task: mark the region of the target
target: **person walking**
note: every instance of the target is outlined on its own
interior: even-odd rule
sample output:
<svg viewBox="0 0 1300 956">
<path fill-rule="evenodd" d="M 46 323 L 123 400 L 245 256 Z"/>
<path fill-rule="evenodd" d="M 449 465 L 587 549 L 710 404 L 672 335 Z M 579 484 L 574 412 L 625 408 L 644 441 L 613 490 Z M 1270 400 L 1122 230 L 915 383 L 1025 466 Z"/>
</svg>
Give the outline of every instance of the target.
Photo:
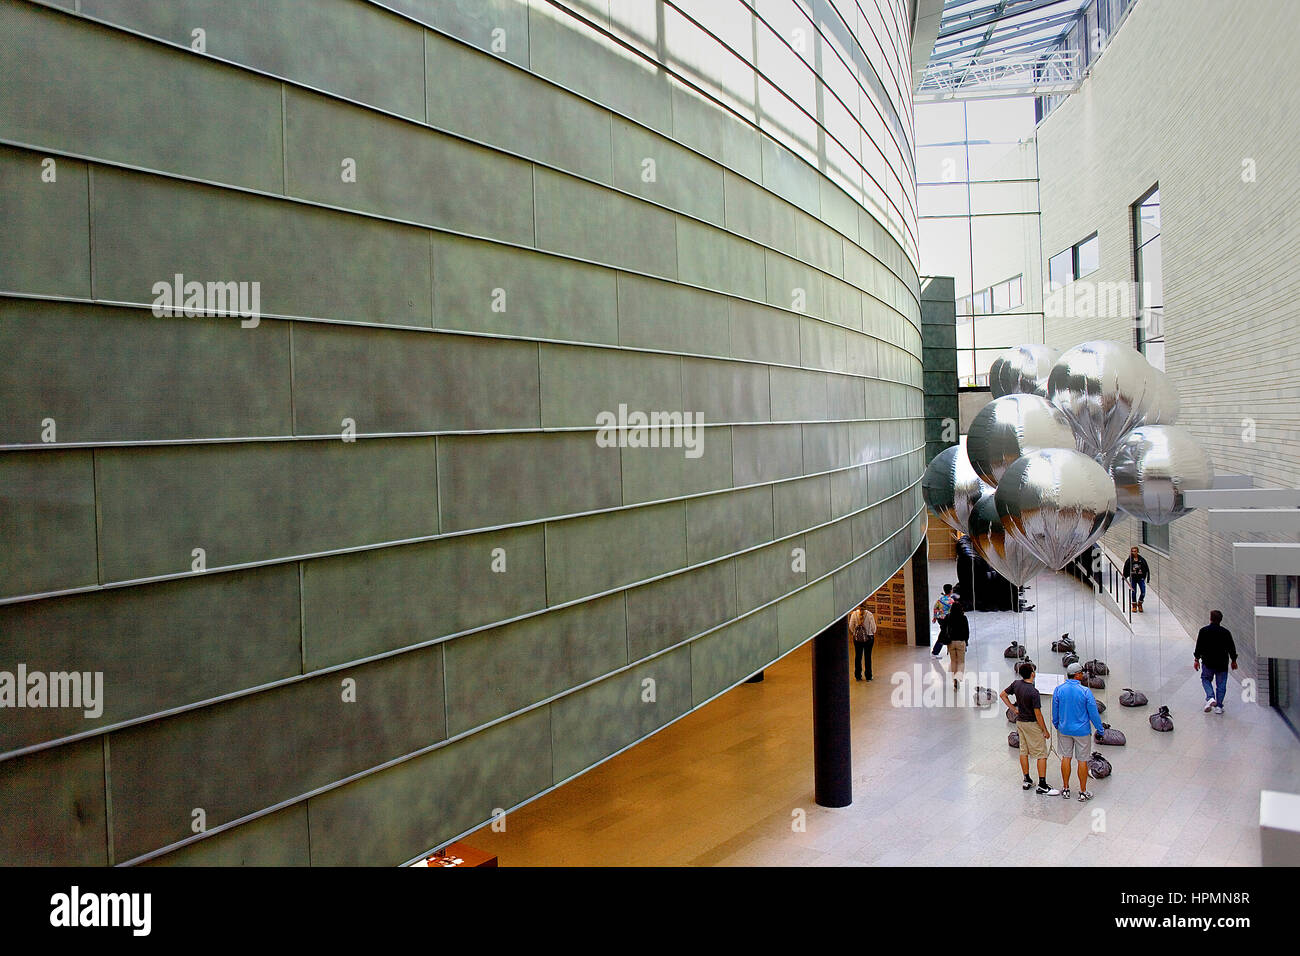
<svg viewBox="0 0 1300 956">
<path fill-rule="evenodd" d="M 1067 668 L 1067 680 L 1056 688 L 1052 697 L 1052 723 L 1056 733 L 1056 750 L 1061 759 L 1061 771 L 1063 780 L 1062 797 L 1070 799 L 1071 760 L 1076 761 L 1079 786 L 1078 800 L 1083 803 L 1094 796 L 1087 790 L 1088 761 L 1092 748 L 1092 731 L 1100 732 L 1104 730 L 1094 694 L 1080 682 L 1084 666 L 1076 661 Z"/>
<path fill-rule="evenodd" d="M 849 628 L 855 648 L 854 670 L 856 680 L 872 681 L 872 670 L 871 659 L 877 625 L 873 614 L 865 603 L 854 609 L 849 618 Z"/>
<path fill-rule="evenodd" d="M 1136 612 L 1143 612 L 1143 604 L 1146 592 L 1146 583 L 1150 573 L 1149 567 L 1144 558 L 1140 555 L 1138 546 L 1131 547 L 1130 555 L 1123 566 L 1122 573 L 1125 580 L 1129 581 L 1131 602 Z M 1141 597 L 1137 596 L 1140 587 Z"/>
<path fill-rule="evenodd" d="M 964 672 L 965 655 L 969 640 L 969 622 L 960 601 L 953 601 L 947 617 L 947 641 L 949 649 L 949 664 L 955 690 Z"/>
<path fill-rule="evenodd" d="M 1020 677 L 999 694 L 1007 708 L 1015 707 L 1017 714 L 1016 727 L 1019 739 L 1020 763 L 1023 775 L 1022 789 L 1027 790 L 1034 786 L 1030 773 L 1030 758 L 1036 759 L 1039 778 L 1036 793 L 1051 796 L 1059 795 L 1060 791 L 1047 785 L 1046 776 L 1048 731 L 1041 712 L 1041 696 L 1034 685 L 1035 669 L 1031 663 L 1022 662 L 1017 669 Z"/>
<path fill-rule="evenodd" d="M 1199 670 L 1206 700 L 1202 711 L 1208 713 L 1212 708 L 1217 715 L 1224 714 L 1224 704 L 1229 667 L 1234 670 L 1238 668 L 1236 648 L 1231 632 L 1221 625 L 1222 612 L 1218 609 L 1210 611 L 1210 624 L 1199 630 L 1194 651 L 1194 669 Z"/>
<path fill-rule="evenodd" d="M 932 622 L 940 623 L 940 630 L 938 638 L 932 650 L 932 656 L 938 658 L 943 647 L 947 642 L 947 619 L 953 605 L 957 599 L 953 592 L 953 586 L 949 584 L 943 584 L 943 594 L 935 601 L 932 614 Z"/>
</svg>

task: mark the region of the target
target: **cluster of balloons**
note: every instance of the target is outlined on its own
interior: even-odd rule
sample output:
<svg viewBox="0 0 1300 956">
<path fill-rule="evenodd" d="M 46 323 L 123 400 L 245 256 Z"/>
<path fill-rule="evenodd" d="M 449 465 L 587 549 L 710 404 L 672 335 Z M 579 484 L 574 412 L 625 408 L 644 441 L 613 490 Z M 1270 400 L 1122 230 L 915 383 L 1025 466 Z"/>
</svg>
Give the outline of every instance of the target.
<svg viewBox="0 0 1300 956">
<path fill-rule="evenodd" d="M 1013 346 L 994 361 L 990 371 L 991 401 L 976 415 L 963 443 L 946 449 L 933 459 L 921 483 L 928 507 L 959 533 L 969 534 L 976 549 L 998 573 L 1019 586 L 1044 569 L 1059 570 L 1094 544 L 1110 525 L 1118 509 L 1151 524 L 1166 524 L 1188 512 L 1182 493 L 1213 485 L 1213 464 L 1188 431 L 1176 425 L 1180 398 L 1162 371 L 1153 368 L 1138 351 L 1113 341 L 1090 341 L 1061 353 L 1044 345 Z"/>
</svg>

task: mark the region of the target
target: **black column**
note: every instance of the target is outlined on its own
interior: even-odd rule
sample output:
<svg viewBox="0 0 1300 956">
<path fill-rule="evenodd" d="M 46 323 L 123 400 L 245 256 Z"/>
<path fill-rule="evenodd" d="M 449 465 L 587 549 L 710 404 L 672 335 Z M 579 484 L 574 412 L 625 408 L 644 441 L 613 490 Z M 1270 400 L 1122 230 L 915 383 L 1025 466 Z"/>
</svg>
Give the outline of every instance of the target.
<svg viewBox="0 0 1300 956">
<path fill-rule="evenodd" d="M 913 614 L 915 634 L 915 644 L 919 646 L 930 646 L 930 618 L 928 568 L 928 541 L 923 539 L 911 559 L 912 569 L 912 590 L 914 598 Z"/>
<path fill-rule="evenodd" d="M 846 616 L 813 638 L 813 724 L 816 804 L 827 807 L 844 807 L 852 803 L 849 691 L 849 654 Z"/>
</svg>

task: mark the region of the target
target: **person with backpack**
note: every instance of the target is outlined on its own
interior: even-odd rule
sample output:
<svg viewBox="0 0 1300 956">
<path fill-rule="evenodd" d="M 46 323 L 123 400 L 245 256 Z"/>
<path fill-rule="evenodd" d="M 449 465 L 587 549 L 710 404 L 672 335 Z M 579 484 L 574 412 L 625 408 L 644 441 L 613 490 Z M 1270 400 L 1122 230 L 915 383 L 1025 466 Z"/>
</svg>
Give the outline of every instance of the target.
<svg viewBox="0 0 1300 956">
<path fill-rule="evenodd" d="M 871 658 L 877 626 L 874 616 L 865 602 L 852 611 L 849 618 L 849 630 L 854 644 L 855 652 L 854 670 L 856 680 L 872 681 L 872 669 Z"/>
<path fill-rule="evenodd" d="M 1221 610 L 1211 610 L 1210 615 L 1210 624 L 1199 630 L 1194 651 L 1194 669 L 1200 671 L 1202 683 L 1206 696 L 1203 712 L 1208 713 L 1212 708 L 1217 715 L 1224 714 L 1224 705 L 1230 660 L 1232 669 L 1237 669 L 1237 653 L 1231 631 L 1221 626 L 1222 614 Z"/>
<path fill-rule="evenodd" d="M 1080 682 L 1085 667 L 1077 661 L 1067 666 L 1067 679 L 1055 689 L 1052 698 L 1052 724 L 1056 731 L 1056 749 L 1060 757 L 1063 782 L 1062 797 L 1070 799 L 1071 759 L 1077 761 L 1079 786 L 1078 801 L 1085 802 L 1094 796 L 1087 790 L 1088 764 L 1092 751 L 1093 729 L 1100 734 L 1104 729 L 1093 693 Z"/>
<path fill-rule="evenodd" d="M 1001 700 L 1009 709 L 1014 707 L 1017 713 L 1016 728 L 1019 739 L 1020 763 L 1023 775 L 1022 790 L 1028 790 L 1034 786 L 1030 773 L 1030 758 L 1036 759 L 1039 778 L 1036 793 L 1040 795 L 1056 796 L 1061 792 L 1047 784 L 1046 777 L 1048 732 L 1041 710 L 1041 695 L 1034 685 L 1035 669 L 1030 662 L 1021 662 L 1018 668 L 1019 678 L 1001 692 Z"/>
<path fill-rule="evenodd" d="M 938 658 L 943 647 L 947 642 L 947 622 L 952 606 L 957 600 L 951 584 L 943 584 L 943 594 L 935 601 L 932 614 L 932 622 L 940 623 L 940 630 L 938 638 L 932 650 L 932 656 Z"/>
<path fill-rule="evenodd" d="M 958 687 L 964 668 L 965 655 L 969 640 L 969 623 L 960 600 L 952 602 L 947 619 L 947 633 L 946 638 L 949 649 L 950 672 L 953 678 L 954 690 Z"/>
<path fill-rule="evenodd" d="M 1150 574 L 1150 569 L 1145 559 L 1140 556 L 1139 547 L 1133 546 L 1122 570 L 1122 577 L 1130 583 L 1130 597 L 1134 610 L 1143 613 L 1143 604 L 1146 592 L 1146 582 Z M 1140 587 L 1141 597 L 1137 594 Z"/>
</svg>

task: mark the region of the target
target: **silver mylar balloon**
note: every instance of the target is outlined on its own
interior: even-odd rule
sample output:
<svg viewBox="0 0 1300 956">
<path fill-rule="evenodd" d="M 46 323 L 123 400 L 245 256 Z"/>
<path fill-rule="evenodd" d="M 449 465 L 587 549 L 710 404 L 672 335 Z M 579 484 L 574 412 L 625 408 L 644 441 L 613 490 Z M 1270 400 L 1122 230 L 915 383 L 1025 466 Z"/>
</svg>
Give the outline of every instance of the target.
<svg viewBox="0 0 1300 956">
<path fill-rule="evenodd" d="M 1119 507 L 1132 516 L 1148 523 L 1160 525 L 1167 524 L 1191 510 L 1183 502 L 1183 491 L 1209 488 L 1213 486 L 1214 468 L 1211 460 L 1187 429 L 1177 426 L 1147 425 L 1136 428 L 1126 435 L 1117 452 L 1112 469 Z"/>
<path fill-rule="evenodd" d="M 1018 460 L 1006 470 L 995 494 L 996 509 L 1008 536 L 1020 543 L 1049 568 L 1059 570 L 1093 544 L 1108 528 L 1115 515 L 1117 502 L 1114 484 L 1108 474 L 1096 461 L 1073 449 L 1048 449 L 1030 454 Z"/>
<path fill-rule="evenodd" d="M 1158 402 L 1158 389 L 1153 383 L 1156 372 L 1139 352 L 1121 343 L 1109 341 L 1092 341 L 1080 344 L 1062 354 L 1048 376 L 1047 397 L 1064 412 L 1074 429 L 1077 449 L 1108 468 L 1121 439 L 1131 429 L 1145 422 L 1148 409 Z"/>
<path fill-rule="evenodd" d="M 1060 354 L 1058 350 L 1043 344 L 1026 344 L 1009 348 L 995 359 L 990 369 L 989 384 L 993 399 L 1012 394 L 1036 394 L 1045 396 L 1048 376 Z"/>
<path fill-rule="evenodd" d="M 1004 523 L 1000 520 L 994 493 L 982 495 L 970 514 L 969 531 L 973 544 L 989 565 L 1003 577 L 1017 585 L 1024 585 L 1044 569 L 1044 565 L 1032 552 L 1006 533 Z"/>
<path fill-rule="evenodd" d="M 971 509 L 982 494 L 990 488 L 982 483 L 970 465 L 967 456 L 963 438 L 963 444 L 948 447 L 934 457 L 922 478 L 922 492 L 925 502 L 936 515 L 954 530 L 963 534 L 968 533 L 967 525 Z"/>
<path fill-rule="evenodd" d="M 1171 425 L 1177 421 L 1180 409 L 1180 397 L 1166 373 L 1153 367 L 1150 371 L 1148 408 L 1144 417 L 1144 424 L 1152 425 L 1156 424 Z"/>
<path fill-rule="evenodd" d="M 1076 439 L 1070 423 L 1062 411 L 1040 396 L 1025 394 L 1009 394 L 989 402 L 975 416 L 970 426 L 967 439 L 967 453 L 975 473 L 989 485 L 997 485 L 1007 467 L 1028 453 L 1046 448 L 1076 448 Z"/>
</svg>

